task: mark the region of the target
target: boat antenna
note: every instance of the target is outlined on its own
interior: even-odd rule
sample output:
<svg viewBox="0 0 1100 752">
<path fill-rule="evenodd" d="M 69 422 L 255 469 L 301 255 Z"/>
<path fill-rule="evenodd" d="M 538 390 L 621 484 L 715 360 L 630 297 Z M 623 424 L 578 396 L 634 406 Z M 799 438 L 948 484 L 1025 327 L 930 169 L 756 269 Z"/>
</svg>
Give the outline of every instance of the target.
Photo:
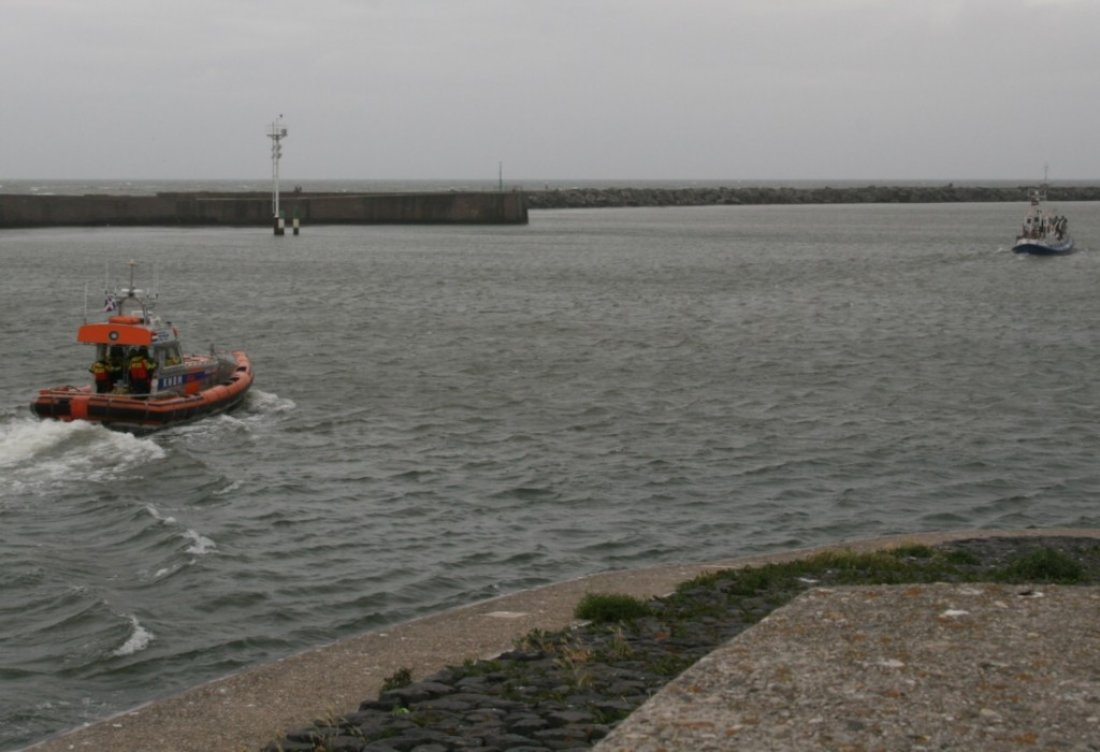
<svg viewBox="0 0 1100 752">
<path fill-rule="evenodd" d="M 88 306 L 87 302 L 88 296 L 88 285 L 85 281 L 84 288 L 84 299 L 83 304 L 84 308 L 83 319 L 83 323 L 87 325 L 88 319 Z"/>
<path fill-rule="evenodd" d="M 129 298 L 134 296 L 134 267 L 136 266 L 136 262 L 132 258 L 129 262 L 130 272 L 130 278 L 128 294 Z"/>
</svg>

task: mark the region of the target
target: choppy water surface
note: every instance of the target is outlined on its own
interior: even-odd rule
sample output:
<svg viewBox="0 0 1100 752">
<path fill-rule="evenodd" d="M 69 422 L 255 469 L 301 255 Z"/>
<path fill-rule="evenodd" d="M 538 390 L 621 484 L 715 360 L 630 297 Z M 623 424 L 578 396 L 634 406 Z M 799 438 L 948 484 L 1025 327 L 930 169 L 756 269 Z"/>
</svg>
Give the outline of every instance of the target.
<svg viewBox="0 0 1100 752">
<path fill-rule="evenodd" d="M 527 227 L 306 227 L 300 237 L 274 238 L 261 229 L 124 229 L 0 232 L 0 343 L 0 749 L 8 749 L 221 675 L 359 632 L 497 594 L 603 570 L 729 557 L 895 532 L 965 528 L 1099 526 L 1097 289 L 1100 266 L 1091 250 L 1056 259 L 1017 258 L 1007 250 L 1023 206 L 987 204 L 938 206 L 742 207 L 536 212 Z M 258 381 L 244 408 L 233 414 L 139 439 L 92 426 L 37 422 L 25 407 L 37 386 L 85 380 L 89 353 L 73 341 L 89 283 L 89 307 L 98 310 L 105 264 L 118 279 L 132 257 L 147 285 L 156 267 L 162 312 L 194 348 L 242 346 L 252 354 Z M 1081 246 L 1100 236 L 1100 205 L 1063 205 Z"/>
</svg>

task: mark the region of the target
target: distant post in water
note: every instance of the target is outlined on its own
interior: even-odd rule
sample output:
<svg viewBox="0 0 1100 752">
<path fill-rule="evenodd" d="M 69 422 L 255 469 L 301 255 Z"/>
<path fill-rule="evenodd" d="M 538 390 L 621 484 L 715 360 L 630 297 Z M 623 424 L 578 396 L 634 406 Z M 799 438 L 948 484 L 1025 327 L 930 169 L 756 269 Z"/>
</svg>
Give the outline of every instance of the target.
<svg viewBox="0 0 1100 752">
<path fill-rule="evenodd" d="M 273 209 L 274 235 L 281 236 L 285 234 L 285 223 L 279 207 L 279 161 L 281 157 L 281 140 L 287 136 L 288 131 L 282 124 L 282 113 L 277 119 L 273 122 L 267 135 L 272 139 L 271 153 L 272 157 L 273 193 Z"/>
</svg>

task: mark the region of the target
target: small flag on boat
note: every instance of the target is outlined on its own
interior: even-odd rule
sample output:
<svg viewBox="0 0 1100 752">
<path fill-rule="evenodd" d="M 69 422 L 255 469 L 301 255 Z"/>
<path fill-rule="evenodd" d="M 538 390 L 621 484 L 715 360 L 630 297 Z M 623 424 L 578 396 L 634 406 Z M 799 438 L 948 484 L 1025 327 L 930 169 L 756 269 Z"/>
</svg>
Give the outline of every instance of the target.
<svg viewBox="0 0 1100 752">
<path fill-rule="evenodd" d="M 104 305 L 103 312 L 111 312 L 117 310 L 118 306 L 117 300 L 114 295 L 108 295 Z"/>
</svg>

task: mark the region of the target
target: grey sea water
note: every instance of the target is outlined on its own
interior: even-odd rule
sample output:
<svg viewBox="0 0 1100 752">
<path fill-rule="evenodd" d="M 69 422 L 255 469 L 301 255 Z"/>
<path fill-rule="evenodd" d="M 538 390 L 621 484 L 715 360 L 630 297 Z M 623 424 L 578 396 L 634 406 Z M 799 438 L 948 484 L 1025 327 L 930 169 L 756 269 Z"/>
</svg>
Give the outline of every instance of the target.
<svg viewBox="0 0 1100 752">
<path fill-rule="evenodd" d="M 1008 250 L 1025 206 L 1000 204 L 725 207 L 533 212 L 529 227 L 304 227 L 302 236 L 276 238 L 264 229 L 66 229 L 0 232 L 0 345 L 0 749 L 7 750 L 222 675 L 360 632 L 498 594 L 604 570 L 731 557 L 898 532 L 971 528 L 1100 526 L 1098 289 L 1100 204 L 1063 204 L 1082 251 L 1060 259 L 1019 258 Z M 124 280 L 129 259 L 138 261 L 138 283 L 160 289 L 159 309 L 193 349 L 243 347 L 254 358 L 257 384 L 239 412 L 140 439 L 90 426 L 36 421 L 26 409 L 36 387 L 85 380 L 89 354 L 73 341 L 85 307 L 98 312 L 105 274 Z"/>
</svg>

